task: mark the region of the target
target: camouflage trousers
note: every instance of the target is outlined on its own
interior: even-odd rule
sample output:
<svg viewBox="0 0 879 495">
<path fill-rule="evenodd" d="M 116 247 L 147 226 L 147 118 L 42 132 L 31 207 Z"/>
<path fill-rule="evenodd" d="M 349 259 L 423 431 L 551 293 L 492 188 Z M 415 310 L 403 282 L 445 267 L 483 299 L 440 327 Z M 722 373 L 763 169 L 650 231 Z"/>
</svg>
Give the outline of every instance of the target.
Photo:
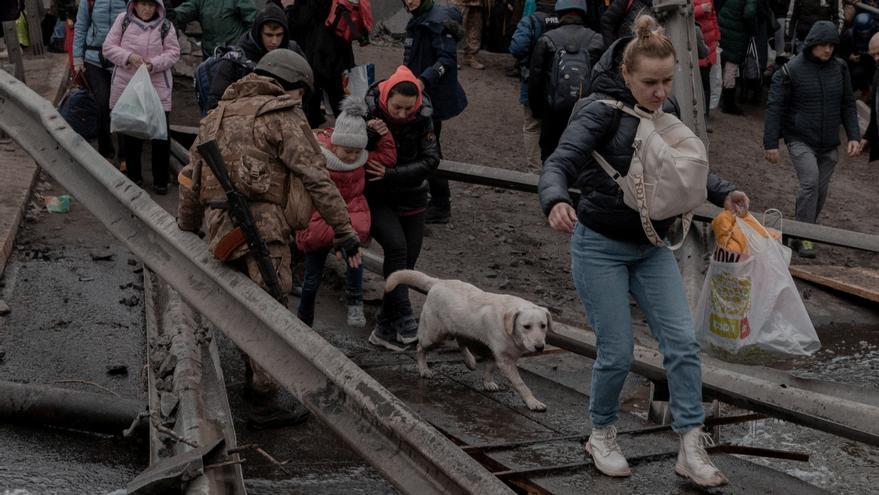
<svg viewBox="0 0 879 495">
<path fill-rule="evenodd" d="M 461 6 L 464 15 L 463 26 L 465 32 L 464 41 L 464 52 L 465 58 L 471 58 L 477 54 L 481 48 L 483 19 L 483 8 L 480 6 Z"/>
<path fill-rule="evenodd" d="M 279 390 L 279 386 L 264 369 L 242 351 L 242 358 L 245 363 L 245 373 L 246 387 L 254 394 L 260 397 L 268 399 L 276 395 Z M 292 289 L 292 274 L 290 245 L 281 243 L 273 243 L 268 246 L 271 259 L 275 269 L 283 297 L 280 302 L 286 306 L 287 295 Z M 267 289 L 260 272 L 256 258 L 248 254 L 232 262 L 232 266 L 247 276 L 261 287 Z"/>
</svg>

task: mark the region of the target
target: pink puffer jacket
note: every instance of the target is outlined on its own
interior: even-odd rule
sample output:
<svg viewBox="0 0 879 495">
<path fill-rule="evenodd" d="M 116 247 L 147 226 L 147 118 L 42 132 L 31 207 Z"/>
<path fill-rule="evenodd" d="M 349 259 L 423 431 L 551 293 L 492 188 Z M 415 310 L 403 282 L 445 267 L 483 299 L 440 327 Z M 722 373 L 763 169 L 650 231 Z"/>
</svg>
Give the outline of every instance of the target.
<svg viewBox="0 0 879 495">
<path fill-rule="evenodd" d="M 110 101 L 110 109 L 114 107 L 116 102 L 137 69 L 128 63 L 129 56 L 133 53 L 141 55 L 145 61 L 152 64 L 151 80 L 161 100 L 165 111 L 171 112 L 173 80 L 171 68 L 181 56 L 174 26 L 169 24 L 169 30 L 163 40 L 161 35 L 162 27 L 165 17 L 165 10 L 162 0 L 157 0 L 157 17 L 145 23 L 134 14 L 134 1 L 129 1 L 127 12 L 117 17 L 107 36 L 103 45 L 103 55 L 116 66 L 113 73 Z M 123 32 L 123 24 L 127 15 L 130 20 Z"/>
</svg>

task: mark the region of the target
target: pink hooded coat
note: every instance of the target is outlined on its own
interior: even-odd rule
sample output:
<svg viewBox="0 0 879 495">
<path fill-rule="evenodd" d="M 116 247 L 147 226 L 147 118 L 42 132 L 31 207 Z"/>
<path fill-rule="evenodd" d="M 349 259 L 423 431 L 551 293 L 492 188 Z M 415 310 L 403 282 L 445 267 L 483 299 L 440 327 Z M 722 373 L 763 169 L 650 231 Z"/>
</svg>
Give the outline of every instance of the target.
<svg viewBox="0 0 879 495">
<path fill-rule="evenodd" d="M 127 13 L 120 14 L 116 19 L 107 36 L 103 45 L 103 55 L 115 65 L 113 73 L 110 100 L 110 109 L 114 107 L 116 102 L 137 69 L 128 63 L 129 56 L 133 53 L 141 55 L 145 61 L 152 64 L 151 81 L 159 96 L 166 112 L 171 112 L 173 79 L 171 69 L 180 57 L 179 45 L 173 24 L 163 40 L 161 34 L 162 25 L 165 18 L 165 9 L 162 0 L 155 0 L 157 16 L 151 21 L 145 22 L 138 18 L 134 11 L 134 0 L 128 2 Z M 122 25 L 127 14 L 130 21 L 123 33 Z"/>
</svg>

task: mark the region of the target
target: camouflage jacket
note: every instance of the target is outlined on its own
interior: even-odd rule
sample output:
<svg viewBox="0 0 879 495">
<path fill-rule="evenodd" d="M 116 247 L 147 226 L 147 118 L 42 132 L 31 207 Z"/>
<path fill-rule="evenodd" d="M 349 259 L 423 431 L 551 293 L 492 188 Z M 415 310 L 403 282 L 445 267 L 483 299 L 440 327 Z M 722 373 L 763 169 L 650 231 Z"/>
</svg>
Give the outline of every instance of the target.
<svg viewBox="0 0 879 495">
<path fill-rule="evenodd" d="M 301 101 L 290 96 L 271 78 L 250 74 L 230 86 L 224 94 L 219 106 L 202 120 L 198 135 L 190 151 L 190 162 L 180 173 L 178 225 L 182 230 L 198 231 L 204 219 L 211 250 L 235 228 L 224 206 L 226 196 L 210 169 L 197 151 L 197 145 L 214 137 L 221 151 L 233 185 L 250 199 L 251 210 L 263 239 L 268 243 L 291 243 L 291 230 L 306 226 L 313 206 L 334 229 L 336 245 L 356 234 L 351 225 L 345 203 L 327 172 L 325 159 L 301 109 Z M 238 258 L 247 252 L 247 245 L 241 245 L 229 259 Z"/>
</svg>

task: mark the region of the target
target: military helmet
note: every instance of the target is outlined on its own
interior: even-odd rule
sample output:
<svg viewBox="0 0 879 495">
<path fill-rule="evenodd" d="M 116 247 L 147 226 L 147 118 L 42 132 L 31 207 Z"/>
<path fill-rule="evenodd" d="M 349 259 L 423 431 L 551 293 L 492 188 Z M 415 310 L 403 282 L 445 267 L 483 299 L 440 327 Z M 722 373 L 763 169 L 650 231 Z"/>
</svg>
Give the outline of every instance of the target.
<svg viewBox="0 0 879 495">
<path fill-rule="evenodd" d="M 856 15 L 853 21 L 853 31 L 859 33 L 868 33 L 872 31 L 874 27 L 874 22 L 872 13 L 863 12 Z"/>
<path fill-rule="evenodd" d="M 289 49 L 283 48 L 279 48 L 269 52 L 263 56 L 255 68 L 255 72 L 261 75 L 272 77 L 282 82 L 285 87 L 302 85 L 307 86 L 310 90 L 314 85 L 314 77 L 312 69 L 306 60 L 299 54 Z"/>
<path fill-rule="evenodd" d="M 585 0 L 557 0 L 554 8 L 556 13 L 563 11 L 570 10 L 575 10 L 580 11 L 583 15 L 587 15 L 587 5 Z"/>
</svg>

